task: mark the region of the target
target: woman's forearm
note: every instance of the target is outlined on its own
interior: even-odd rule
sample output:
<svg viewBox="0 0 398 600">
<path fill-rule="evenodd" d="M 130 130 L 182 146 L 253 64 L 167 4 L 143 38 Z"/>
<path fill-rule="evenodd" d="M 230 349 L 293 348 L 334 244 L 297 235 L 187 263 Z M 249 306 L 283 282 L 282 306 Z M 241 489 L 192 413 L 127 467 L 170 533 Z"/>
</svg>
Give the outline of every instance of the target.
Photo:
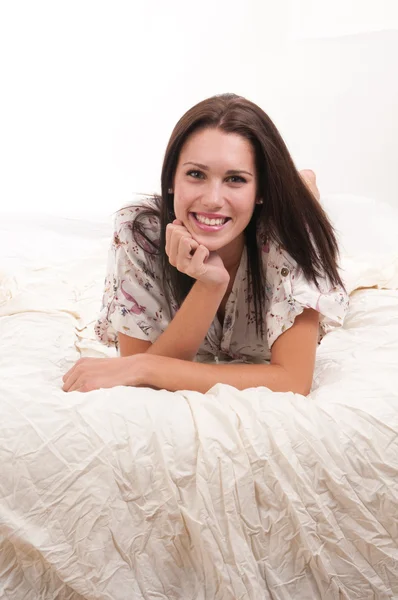
<svg viewBox="0 0 398 600">
<path fill-rule="evenodd" d="M 148 356 L 144 354 L 138 367 L 137 363 L 131 367 L 134 371 L 138 368 L 140 372 L 139 379 L 139 385 L 172 391 L 185 390 L 193 390 L 204 393 L 217 383 L 222 383 L 230 385 L 240 390 L 249 388 L 263 386 L 278 392 L 290 391 L 304 395 L 309 393 L 310 389 L 302 389 L 301 385 L 281 366 L 268 364 L 211 364 L 180 361 L 182 360 L 161 356 Z M 137 374 L 132 372 L 132 385 L 137 385 Z"/>
<path fill-rule="evenodd" d="M 227 283 L 209 286 L 196 281 L 180 308 L 167 328 L 149 348 L 146 353 L 190 361 L 195 357 L 200 346 L 208 331 L 227 289 Z"/>
</svg>

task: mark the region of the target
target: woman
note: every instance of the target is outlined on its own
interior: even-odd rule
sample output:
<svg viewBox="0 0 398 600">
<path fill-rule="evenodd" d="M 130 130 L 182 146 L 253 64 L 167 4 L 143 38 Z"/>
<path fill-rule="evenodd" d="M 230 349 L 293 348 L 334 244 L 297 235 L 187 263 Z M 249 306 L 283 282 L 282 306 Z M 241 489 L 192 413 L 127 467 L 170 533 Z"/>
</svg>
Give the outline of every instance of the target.
<svg viewBox="0 0 398 600">
<path fill-rule="evenodd" d="M 103 303 L 95 328 L 96 337 L 104 344 L 116 346 L 121 355 L 110 359 L 80 359 L 63 378 L 65 391 L 86 391 L 119 385 L 143 386 L 171 390 L 189 389 L 205 392 L 217 383 L 225 383 L 240 389 L 263 386 L 275 391 L 290 391 L 307 395 L 311 390 L 317 345 L 328 330 L 342 325 L 348 306 L 348 297 L 337 267 L 338 247 L 333 228 L 318 201 L 318 192 L 313 171 L 298 172 L 278 131 L 267 115 L 255 104 L 233 94 L 225 94 L 204 100 L 189 110 L 175 126 L 166 150 L 161 176 L 162 194 L 119 210 L 115 218 L 115 231 L 110 250 Z"/>
</svg>

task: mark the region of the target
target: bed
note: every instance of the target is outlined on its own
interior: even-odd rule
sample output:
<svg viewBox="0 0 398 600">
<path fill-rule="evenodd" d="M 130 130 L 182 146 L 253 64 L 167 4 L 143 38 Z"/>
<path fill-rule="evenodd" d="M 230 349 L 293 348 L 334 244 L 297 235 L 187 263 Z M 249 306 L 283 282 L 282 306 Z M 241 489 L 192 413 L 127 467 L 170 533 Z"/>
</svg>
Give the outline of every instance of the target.
<svg viewBox="0 0 398 600">
<path fill-rule="evenodd" d="M 318 348 L 312 391 L 308 397 L 290 393 L 275 393 L 264 387 L 239 391 L 227 385 L 216 385 L 206 394 L 118 386 L 84 393 L 62 391 L 62 376 L 81 357 L 116 357 L 116 351 L 97 342 L 93 328 L 100 306 L 113 218 L 91 221 L 42 215 L 1 214 L 0 312 L 1 352 L 0 405 L 0 598 L 6 600 L 314 600 L 385 600 L 398 597 L 398 241 L 398 211 L 388 204 L 352 195 L 336 194 L 321 199 L 338 232 L 342 251 L 342 271 L 350 296 L 350 308 L 343 328 L 328 333 Z"/>
</svg>

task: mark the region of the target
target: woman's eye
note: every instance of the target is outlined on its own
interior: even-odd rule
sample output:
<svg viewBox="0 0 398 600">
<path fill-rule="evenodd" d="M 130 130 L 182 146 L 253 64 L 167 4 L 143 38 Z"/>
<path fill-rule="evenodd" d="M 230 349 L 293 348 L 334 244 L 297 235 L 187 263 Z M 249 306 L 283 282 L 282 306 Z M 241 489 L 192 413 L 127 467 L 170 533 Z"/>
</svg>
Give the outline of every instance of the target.
<svg viewBox="0 0 398 600">
<path fill-rule="evenodd" d="M 246 181 L 243 177 L 237 176 L 231 176 L 228 178 L 231 182 L 232 183 L 245 183 Z"/>
<path fill-rule="evenodd" d="M 199 171 L 195 170 L 191 170 L 187 172 L 187 175 L 192 176 L 194 178 L 200 178 L 203 174 Z"/>
</svg>

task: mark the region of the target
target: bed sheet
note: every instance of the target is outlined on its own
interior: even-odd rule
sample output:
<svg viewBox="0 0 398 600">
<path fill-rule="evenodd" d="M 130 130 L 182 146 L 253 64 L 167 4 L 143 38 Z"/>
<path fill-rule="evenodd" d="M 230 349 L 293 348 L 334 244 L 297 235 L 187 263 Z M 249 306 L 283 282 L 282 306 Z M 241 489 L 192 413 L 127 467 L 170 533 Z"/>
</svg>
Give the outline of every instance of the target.
<svg viewBox="0 0 398 600">
<path fill-rule="evenodd" d="M 96 342 L 92 328 L 100 303 L 111 223 L 94 226 L 92 238 L 79 248 L 80 233 L 75 238 L 61 228 L 44 228 L 36 246 L 30 240 L 38 228 L 26 229 L 23 245 L 3 246 L 0 306 L 0 415 L 0 598 L 7 600 L 120 600 L 131 599 L 198 600 L 379 599 L 398 598 L 398 290 L 395 258 L 389 255 L 376 273 L 374 264 L 357 256 L 345 257 L 351 284 L 350 309 L 343 328 L 329 333 L 318 348 L 312 393 L 307 397 L 291 393 L 275 393 L 263 387 L 241 391 L 219 384 L 203 395 L 192 391 L 170 392 L 119 386 L 83 394 L 62 392 L 62 375 L 82 356 L 112 356 L 114 351 Z"/>
</svg>

